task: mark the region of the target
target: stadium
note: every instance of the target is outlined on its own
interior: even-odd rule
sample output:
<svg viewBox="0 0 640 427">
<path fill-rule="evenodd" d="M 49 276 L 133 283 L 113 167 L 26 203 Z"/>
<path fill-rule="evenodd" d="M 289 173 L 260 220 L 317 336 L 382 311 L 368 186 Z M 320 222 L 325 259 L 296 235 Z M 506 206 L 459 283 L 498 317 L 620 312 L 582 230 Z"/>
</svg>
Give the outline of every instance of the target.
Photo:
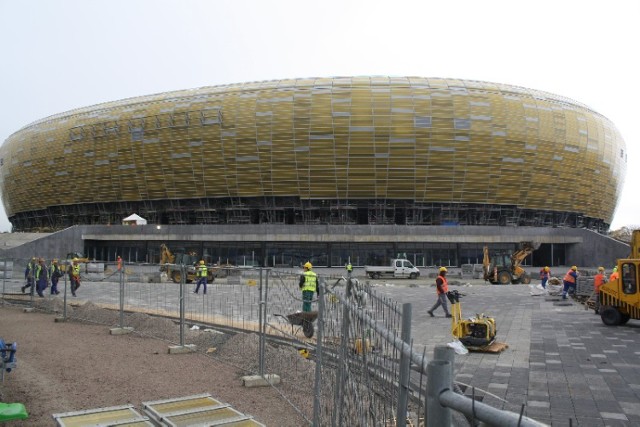
<svg viewBox="0 0 640 427">
<path fill-rule="evenodd" d="M 82 226 L 82 251 L 105 261 L 119 253 L 134 253 L 135 262 L 158 258 L 158 240 L 215 259 L 248 260 L 259 265 L 298 265 L 301 259 L 314 259 L 318 265 L 344 265 L 346 258 L 369 264 L 403 253 L 419 265 L 456 265 L 479 258 L 483 244 L 491 243 L 508 249 L 532 237 L 542 244 L 537 256 L 542 263 L 563 264 L 566 258 L 590 257 L 581 244 L 608 230 L 624 180 L 627 159 L 624 141 L 612 121 L 579 102 L 550 93 L 502 84 L 457 79 L 371 76 L 278 80 L 199 88 L 126 99 L 73 110 L 38 120 L 13 133 L 0 148 L 0 189 L 6 211 L 15 231 L 55 231 Z M 127 230 L 118 231 L 122 218 L 134 213 L 146 218 L 150 225 L 136 228 L 137 241 Z"/>
</svg>

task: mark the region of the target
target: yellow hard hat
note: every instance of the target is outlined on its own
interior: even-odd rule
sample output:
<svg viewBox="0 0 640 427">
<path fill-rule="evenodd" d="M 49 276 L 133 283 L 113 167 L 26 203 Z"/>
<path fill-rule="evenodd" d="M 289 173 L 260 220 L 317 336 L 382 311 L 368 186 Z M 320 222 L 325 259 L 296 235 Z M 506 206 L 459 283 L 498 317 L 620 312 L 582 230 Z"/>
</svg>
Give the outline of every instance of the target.
<svg viewBox="0 0 640 427">
<path fill-rule="evenodd" d="M 550 269 L 547 265 L 546 267 L 544 267 L 545 272 L 546 271 L 550 271 Z"/>
<path fill-rule="evenodd" d="M 439 270 L 439 272 L 447 272 L 447 271 L 446 267 L 440 267 Z"/>
<path fill-rule="evenodd" d="M 304 268 L 309 269 L 313 268 L 312 267 L 312 264 L 309 262 L 307 262 L 304 264 Z"/>
<path fill-rule="evenodd" d="M 205 261 L 204 260 L 200 260 L 199 264 L 200 263 L 202 265 L 206 264 L 205 263 Z"/>
<path fill-rule="evenodd" d="M 577 266 L 572 266 L 571 269 L 572 270 L 576 271 L 577 270 Z"/>
<path fill-rule="evenodd" d="M 618 270 L 617 266 L 613 268 L 613 272 L 617 272 Z"/>
<path fill-rule="evenodd" d="M 605 270 L 604 267 L 598 267 L 598 271 L 604 271 Z"/>
<path fill-rule="evenodd" d="M 78 258 L 72 258 L 74 259 L 71 261 L 76 262 L 78 261 Z"/>
</svg>

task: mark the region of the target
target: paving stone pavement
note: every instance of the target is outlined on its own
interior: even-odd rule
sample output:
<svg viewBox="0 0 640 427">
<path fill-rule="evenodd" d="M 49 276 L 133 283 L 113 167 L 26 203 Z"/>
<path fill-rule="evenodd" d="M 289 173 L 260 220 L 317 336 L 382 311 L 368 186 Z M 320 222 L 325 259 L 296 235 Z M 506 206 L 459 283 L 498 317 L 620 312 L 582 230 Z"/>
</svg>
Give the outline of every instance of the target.
<svg viewBox="0 0 640 427">
<path fill-rule="evenodd" d="M 461 300 L 463 317 L 470 317 L 477 313 L 483 313 L 496 318 L 498 333 L 497 341 L 508 343 L 509 348 L 498 354 L 476 353 L 457 355 L 455 365 L 456 381 L 469 385 L 465 392 L 470 395 L 472 386 L 485 403 L 519 413 L 524 403 L 526 416 L 554 426 L 640 426 L 640 321 L 631 320 L 626 326 L 606 327 L 594 312 L 577 303 L 565 306 L 556 305 L 542 296 L 531 296 L 529 286 L 472 284 L 450 287 L 466 294 Z M 435 301 L 435 288 L 429 285 L 407 286 L 397 281 L 395 285 L 375 287 L 375 292 L 392 298 L 402 303 L 412 302 L 412 336 L 415 348 L 421 352 L 424 347 L 430 356 L 435 346 L 452 342 L 450 319 L 445 318 L 441 307 L 435 313 L 436 317 L 432 318 L 426 312 Z"/>
</svg>

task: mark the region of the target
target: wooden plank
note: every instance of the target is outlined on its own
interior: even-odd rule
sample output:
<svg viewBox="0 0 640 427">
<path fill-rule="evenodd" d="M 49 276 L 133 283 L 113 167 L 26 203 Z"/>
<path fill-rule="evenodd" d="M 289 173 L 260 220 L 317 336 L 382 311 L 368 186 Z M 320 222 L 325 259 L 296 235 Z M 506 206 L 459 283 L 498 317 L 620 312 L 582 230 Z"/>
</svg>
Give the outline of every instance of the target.
<svg viewBox="0 0 640 427">
<path fill-rule="evenodd" d="M 469 352 L 470 351 L 476 352 L 495 353 L 499 353 L 503 351 L 509 347 L 508 344 L 499 342 L 493 342 L 493 343 L 487 346 L 481 347 L 474 347 L 476 348 L 468 347 Z"/>
</svg>

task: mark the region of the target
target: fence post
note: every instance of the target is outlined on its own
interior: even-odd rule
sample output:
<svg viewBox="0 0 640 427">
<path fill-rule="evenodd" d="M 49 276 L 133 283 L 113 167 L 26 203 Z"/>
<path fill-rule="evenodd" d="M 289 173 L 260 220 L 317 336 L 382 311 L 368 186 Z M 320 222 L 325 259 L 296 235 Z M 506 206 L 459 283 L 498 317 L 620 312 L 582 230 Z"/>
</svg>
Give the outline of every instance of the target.
<svg viewBox="0 0 640 427">
<path fill-rule="evenodd" d="M 5 285 L 7 270 L 6 268 L 7 264 L 6 259 L 4 259 L 3 262 L 3 283 L 2 294 L 3 304 L 4 306 L 5 290 Z"/>
<path fill-rule="evenodd" d="M 184 264 L 181 264 L 180 267 L 181 277 L 179 291 L 180 309 L 179 307 L 180 313 L 180 346 L 184 347 L 184 341 L 185 311 L 185 300 L 184 291 L 186 280 L 186 269 Z"/>
<path fill-rule="evenodd" d="M 441 360 L 433 360 L 428 363 L 427 368 L 428 377 L 427 392 L 427 426 L 450 427 L 452 418 L 451 413 L 451 409 L 440 404 L 439 397 L 442 392 L 451 389 L 452 382 L 451 373 L 450 362 Z"/>
<path fill-rule="evenodd" d="M 410 372 L 410 356 L 401 351 L 399 371 L 398 398 L 397 406 L 396 423 L 396 427 L 405 427 L 406 423 Z M 404 302 L 402 312 L 401 338 L 404 343 L 410 345 L 411 331 L 412 303 L 405 303 Z"/>
<path fill-rule="evenodd" d="M 63 276 L 64 276 L 64 280 L 63 307 L 63 318 L 65 322 L 67 319 L 67 279 L 69 272 L 69 261 L 65 259 L 65 270 Z"/>
<path fill-rule="evenodd" d="M 119 326 L 121 329 L 124 328 L 124 281 L 123 268 L 120 268 L 119 271 L 119 276 L 120 298 L 120 312 L 119 314 L 120 322 Z M 116 266 L 121 267 L 121 266 L 120 262 Z M 121 263 L 124 264 L 124 262 Z"/>
<path fill-rule="evenodd" d="M 264 378 L 264 352 L 263 343 L 265 338 L 263 328 L 263 309 L 265 303 L 263 299 L 263 268 L 261 267 L 259 271 L 259 275 L 260 281 L 258 289 L 259 291 L 258 305 L 259 317 L 259 344 L 258 349 L 259 371 L 259 375 Z"/>
<path fill-rule="evenodd" d="M 321 425 L 320 420 L 320 399 L 321 391 L 322 369 L 323 338 L 324 332 L 324 319 L 325 303 L 324 299 L 325 291 L 325 284 L 324 280 L 319 281 L 318 308 L 317 330 L 316 349 L 316 363 L 315 370 L 314 393 L 313 424 L 315 426 Z"/>
<path fill-rule="evenodd" d="M 445 345 L 439 345 L 434 347 L 434 356 L 433 360 L 441 360 L 450 362 L 452 383 L 453 382 L 454 374 L 455 353 L 454 349 Z"/>
<path fill-rule="evenodd" d="M 349 304 L 345 303 L 343 306 L 343 310 L 341 334 L 340 352 L 338 376 L 337 377 L 338 385 L 335 390 L 334 403 L 333 420 L 332 425 L 335 426 L 342 425 L 342 416 L 344 388 L 346 379 L 346 365 L 348 357 L 348 339 L 350 323 L 350 317 Z M 349 278 L 346 285 L 346 302 L 350 301 L 352 293 L 352 280 Z"/>
</svg>

